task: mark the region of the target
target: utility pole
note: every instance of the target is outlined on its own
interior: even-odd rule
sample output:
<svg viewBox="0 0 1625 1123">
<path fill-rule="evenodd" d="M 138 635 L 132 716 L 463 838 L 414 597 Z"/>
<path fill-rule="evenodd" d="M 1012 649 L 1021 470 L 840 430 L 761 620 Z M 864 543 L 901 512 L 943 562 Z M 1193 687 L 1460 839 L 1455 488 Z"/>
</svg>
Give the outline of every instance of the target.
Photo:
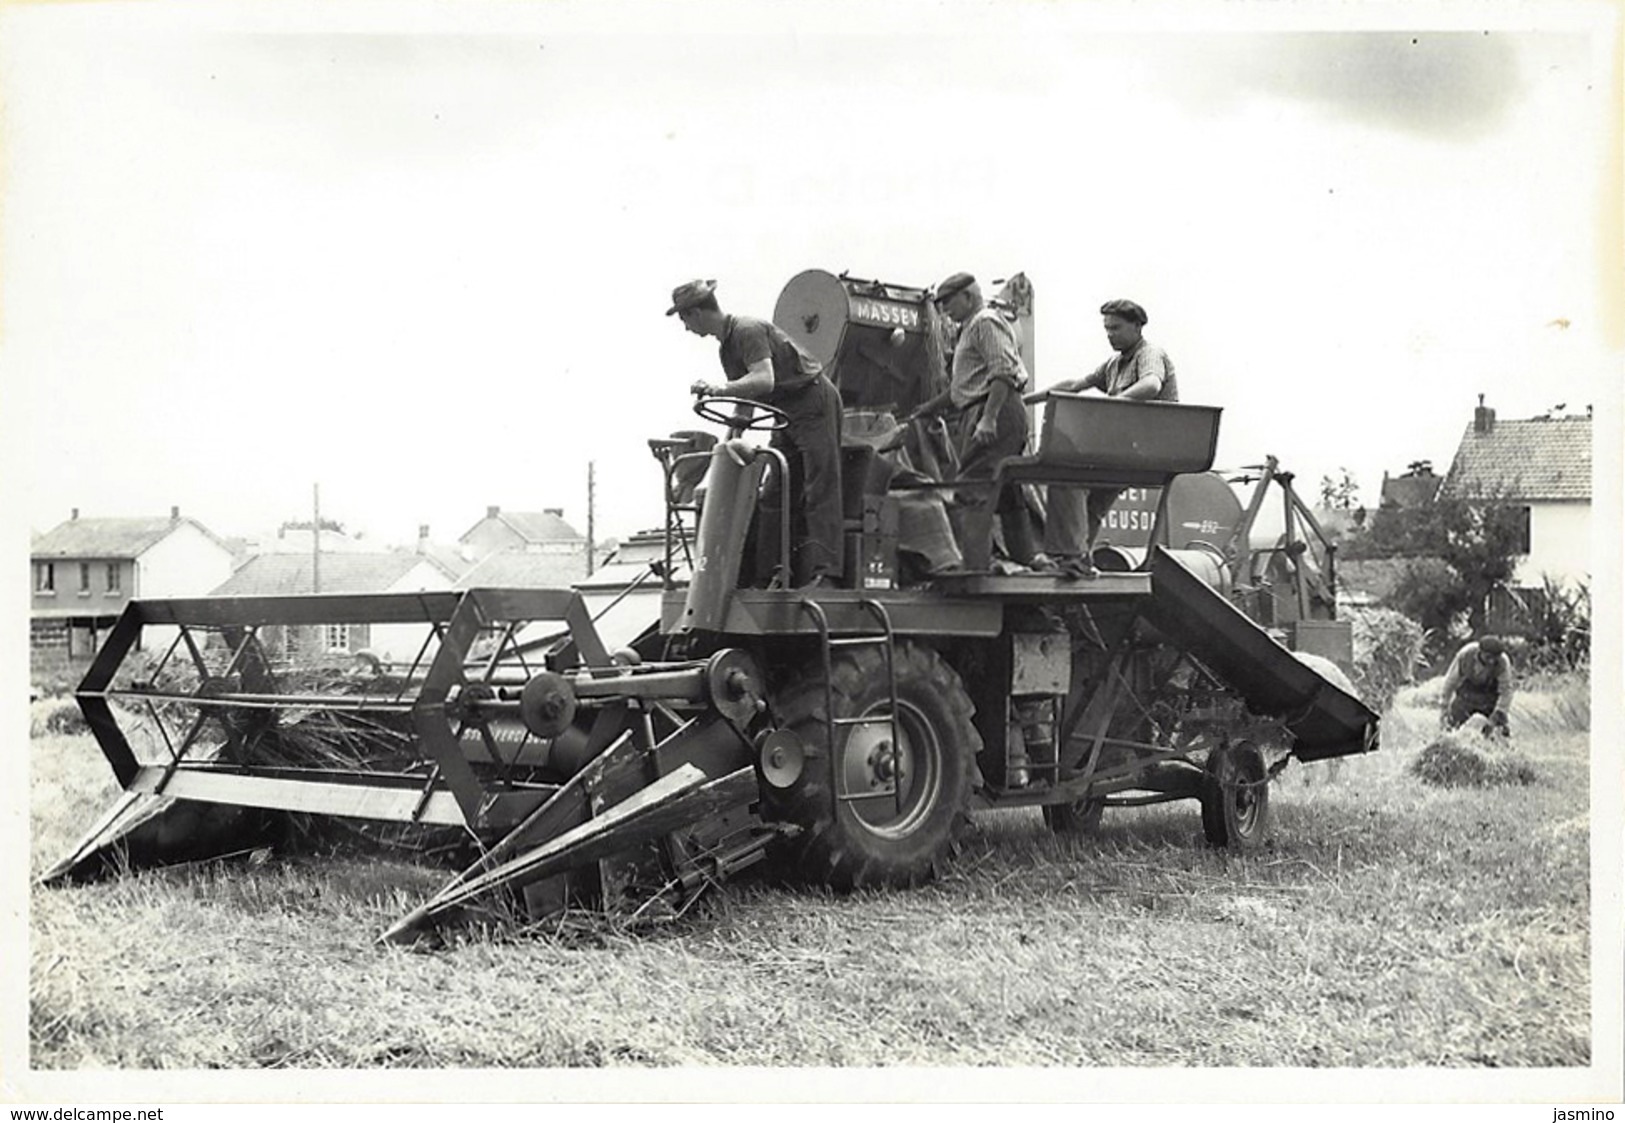
<svg viewBox="0 0 1625 1123">
<path fill-rule="evenodd" d="M 313 550 L 312 554 L 313 570 L 313 593 L 321 593 L 320 559 L 321 555 L 320 544 L 320 534 L 321 524 L 319 490 L 319 483 L 314 483 L 313 488 L 313 515 L 312 519 L 313 535 Z"/>
<path fill-rule="evenodd" d="M 594 571 L 595 563 L 595 462 L 589 461 L 588 467 L 587 486 L 587 575 L 591 576 Z"/>
</svg>

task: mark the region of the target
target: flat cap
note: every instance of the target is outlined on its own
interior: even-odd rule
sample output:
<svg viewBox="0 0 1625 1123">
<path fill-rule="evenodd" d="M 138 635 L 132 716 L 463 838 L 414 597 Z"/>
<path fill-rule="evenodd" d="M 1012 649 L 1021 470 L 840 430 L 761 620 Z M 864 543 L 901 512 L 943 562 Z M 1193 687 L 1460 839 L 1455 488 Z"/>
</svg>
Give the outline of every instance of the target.
<svg viewBox="0 0 1625 1123">
<path fill-rule="evenodd" d="M 1148 322 L 1148 316 L 1144 309 L 1135 302 L 1124 299 L 1108 300 L 1100 309 L 1100 315 L 1115 315 L 1121 318 L 1145 326 Z"/>
<path fill-rule="evenodd" d="M 971 286 L 976 283 L 974 276 L 965 272 L 957 272 L 952 274 L 939 284 L 936 291 L 935 301 L 940 304 L 959 292 Z"/>
<path fill-rule="evenodd" d="M 667 310 L 666 315 L 673 315 L 699 304 L 714 292 L 717 282 L 713 280 L 694 280 L 678 286 L 672 293 L 672 306 Z"/>
</svg>

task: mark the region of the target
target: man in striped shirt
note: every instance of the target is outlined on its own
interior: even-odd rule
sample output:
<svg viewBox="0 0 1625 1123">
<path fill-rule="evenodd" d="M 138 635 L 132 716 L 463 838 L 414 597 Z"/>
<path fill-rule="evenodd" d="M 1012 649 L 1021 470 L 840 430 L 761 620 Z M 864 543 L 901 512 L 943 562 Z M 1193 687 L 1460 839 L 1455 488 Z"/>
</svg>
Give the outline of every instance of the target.
<svg viewBox="0 0 1625 1123">
<path fill-rule="evenodd" d="M 1075 393 L 1090 390 L 1131 400 L 1178 402 L 1178 392 L 1174 365 L 1164 350 L 1144 339 L 1143 329 L 1149 319 L 1144 309 L 1131 300 L 1110 300 L 1100 307 L 1106 338 L 1116 354 L 1087 375 L 1055 384 L 1049 390 Z M 1123 489 L 1088 489 L 1051 485 L 1046 488 L 1046 518 L 1043 549 L 1048 564 L 1042 567 L 1073 577 L 1091 578 L 1097 574 L 1091 557 L 1102 523 Z"/>
<path fill-rule="evenodd" d="M 928 416 L 951 412 L 957 414 L 959 480 L 991 481 L 1003 460 L 1024 453 L 1030 428 L 1021 397 L 1029 376 L 1022 362 L 1013 326 L 986 303 L 973 276 L 964 272 L 952 274 L 937 288 L 936 300 L 942 311 L 962 327 L 952 355 L 949 389 L 919 407 L 912 416 Z M 1034 534 L 1020 488 L 1005 488 L 995 506 L 1011 560 L 1029 566 L 1035 558 Z M 956 494 L 956 522 L 967 534 L 986 535 L 986 539 L 959 544 L 968 562 L 991 556 L 992 520 L 985 515 L 989 488 L 971 488 Z"/>
</svg>

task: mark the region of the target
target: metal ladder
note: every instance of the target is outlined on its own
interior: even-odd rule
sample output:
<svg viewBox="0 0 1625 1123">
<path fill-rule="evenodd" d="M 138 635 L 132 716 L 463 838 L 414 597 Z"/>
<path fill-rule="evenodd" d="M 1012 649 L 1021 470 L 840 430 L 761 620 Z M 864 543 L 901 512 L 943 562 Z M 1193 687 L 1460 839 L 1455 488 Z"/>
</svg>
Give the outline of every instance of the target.
<svg viewBox="0 0 1625 1123">
<path fill-rule="evenodd" d="M 862 597 L 857 604 L 876 618 L 881 632 L 832 638 L 825 610 L 812 599 L 804 598 L 799 605 L 813 620 L 819 634 L 824 675 L 824 720 L 829 759 L 832 812 L 838 811 L 840 803 L 892 797 L 899 815 L 903 811 L 904 793 L 900 764 L 901 760 L 895 663 L 895 634 L 889 613 L 881 602 Z M 833 656 L 835 648 L 877 646 L 883 650 L 886 671 L 889 706 L 885 716 L 834 717 Z M 894 765 L 890 790 L 850 793 L 843 790 L 839 755 L 836 751 L 837 728 L 877 724 L 885 722 L 889 728 Z"/>
</svg>

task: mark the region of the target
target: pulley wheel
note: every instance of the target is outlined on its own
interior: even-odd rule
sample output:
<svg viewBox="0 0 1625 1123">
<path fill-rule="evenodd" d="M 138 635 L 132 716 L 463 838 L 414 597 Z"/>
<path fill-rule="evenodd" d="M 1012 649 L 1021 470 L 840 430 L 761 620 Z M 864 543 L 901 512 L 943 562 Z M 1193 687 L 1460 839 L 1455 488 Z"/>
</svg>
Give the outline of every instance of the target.
<svg viewBox="0 0 1625 1123">
<path fill-rule="evenodd" d="M 706 680 L 712 705 L 725 717 L 741 726 L 749 724 L 764 707 L 762 678 L 752 657 L 743 650 L 731 648 L 717 652 L 709 659 L 706 670 Z"/>
<path fill-rule="evenodd" d="M 794 786 L 800 778 L 806 763 L 806 746 L 801 737 L 789 730 L 780 729 L 769 732 L 759 741 L 758 758 L 763 779 L 772 787 L 779 790 L 786 790 Z"/>
<path fill-rule="evenodd" d="M 558 736 L 572 725 L 577 707 L 577 702 L 573 687 L 568 679 L 554 672 L 541 672 L 531 678 L 522 690 L 520 701 L 520 716 L 527 729 L 538 738 L 549 740 Z"/>
</svg>

